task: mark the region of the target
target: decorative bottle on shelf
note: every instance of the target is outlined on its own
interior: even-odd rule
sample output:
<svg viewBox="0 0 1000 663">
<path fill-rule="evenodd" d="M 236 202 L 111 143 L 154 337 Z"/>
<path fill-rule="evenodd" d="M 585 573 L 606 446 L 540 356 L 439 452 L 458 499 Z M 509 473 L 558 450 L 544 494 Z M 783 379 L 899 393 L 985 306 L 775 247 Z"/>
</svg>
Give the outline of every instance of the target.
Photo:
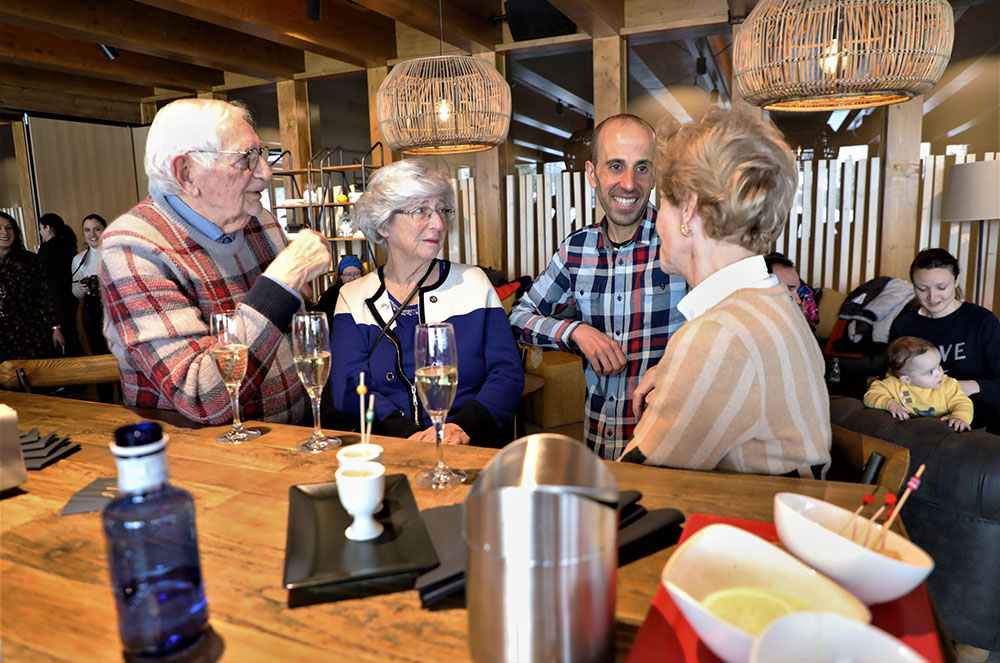
<svg viewBox="0 0 1000 663">
<path fill-rule="evenodd" d="M 208 612 L 200 568 L 193 497 L 187 491 L 169 484 L 166 449 L 167 439 L 158 423 L 143 422 L 118 428 L 110 447 L 118 468 L 120 496 L 107 505 L 102 514 L 113 593 L 117 610 L 120 636 L 126 658 L 162 656 L 181 651 L 201 640 L 208 629 Z"/>
</svg>

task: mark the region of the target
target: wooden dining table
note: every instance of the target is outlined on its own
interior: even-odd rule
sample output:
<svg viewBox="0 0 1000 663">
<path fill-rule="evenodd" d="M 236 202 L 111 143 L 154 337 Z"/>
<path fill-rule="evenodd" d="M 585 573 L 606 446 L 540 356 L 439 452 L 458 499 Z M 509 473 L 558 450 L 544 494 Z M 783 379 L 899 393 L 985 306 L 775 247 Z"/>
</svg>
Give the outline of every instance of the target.
<svg viewBox="0 0 1000 663">
<path fill-rule="evenodd" d="M 214 438 L 229 426 L 196 426 L 168 413 L 141 411 L 122 406 L 0 390 L 0 401 L 17 411 L 21 430 L 56 431 L 82 446 L 79 451 L 39 471 L 29 471 L 27 482 L 0 500 L 0 636 L 3 660 L 9 663 L 48 661 L 120 661 L 120 646 L 99 512 L 60 516 L 61 509 L 76 491 L 98 478 L 117 476 L 109 447 L 115 428 L 142 419 L 160 419 L 167 434 L 171 482 L 190 491 L 195 498 L 201 562 L 212 626 L 224 643 L 223 661 L 468 661 L 466 609 L 453 603 L 439 609 L 423 609 L 416 590 L 290 608 L 282 583 L 290 486 L 333 480 L 337 464 L 334 451 L 308 455 L 294 449 L 311 431 L 306 427 L 247 421 L 264 435 L 240 446 L 219 445 Z M 771 521 L 773 494 L 782 491 L 805 493 L 853 509 L 868 489 L 865 485 L 777 477 L 688 471 L 609 463 L 620 489 L 638 489 L 646 509 L 674 507 L 689 515 L 696 512 Z M 616 658 L 623 661 L 648 609 L 672 546 L 621 567 L 617 574 Z M 434 444 L 376 436 L 372 439 L 383 446 L 387 474 L 406 473 L 420 509 L 460 502 L 469 490 L 468 484 L 441 491 L 418 488 L 411 478 L 436 460 Z M 448 445 L 445 461 L 474 475 L 497 453 L 493 449 Z M 356 433 L 339 433 L 346 444 L 359 441 Z"/>
</svg>

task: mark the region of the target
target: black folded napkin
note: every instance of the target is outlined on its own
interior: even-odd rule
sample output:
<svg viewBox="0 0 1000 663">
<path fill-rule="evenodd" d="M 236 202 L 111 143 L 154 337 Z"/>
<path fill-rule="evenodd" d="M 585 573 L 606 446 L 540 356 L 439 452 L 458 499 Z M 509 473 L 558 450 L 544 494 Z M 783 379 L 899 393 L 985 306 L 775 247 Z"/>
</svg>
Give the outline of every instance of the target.
<svg viewBox="0 0 1000 663">
<path fill-rule="evenodd" d="M 439 566 L 420 575 L 417 579 L 415 587 L 419 592 L 423 607 L 428 607 L 449 596 L 463 590 L 465 586 L 466 556 L 465 542 L 462 534 L 464 504 L 455 504 L 421 511 L 421 515 L 439 559 Z M 619 503 L 620 515 L 618 540 L 619 552 L 619 567 L 675 544 L 680 537 L 684 516 L 679 510 L 668 508 L 648 511 L 638 503 L 642 496 L 637 490 L 620 491 Z"/>
<path fill-rule="evenodd" d="M 69 436 L 59 437 L 56 431 L 40 437 L 37 427 L 26 433 L 21 431 L 20 438 L 22 453 L 27 470 L 39 470 L 79 450 L 81 445 L 70 443 Z"/>
</svg>

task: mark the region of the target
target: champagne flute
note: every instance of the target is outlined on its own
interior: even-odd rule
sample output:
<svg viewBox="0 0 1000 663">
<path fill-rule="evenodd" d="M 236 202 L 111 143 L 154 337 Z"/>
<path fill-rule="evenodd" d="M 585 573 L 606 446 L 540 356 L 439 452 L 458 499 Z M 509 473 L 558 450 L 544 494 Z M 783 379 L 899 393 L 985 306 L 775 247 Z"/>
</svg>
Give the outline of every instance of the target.
<svg viewBox="0 0 1000 663">
<path fill-rule="evenodd" d="M 327 317 L 324 312 L 301 312 L 294 315 L 292 326 L 292 339 L 294 363 L 300 380 L 310 397 L 313 411 L 314 429 L 312 436 L 299 445 L 298 450 L 312 453 L 316 453 L 339 446 L 342 442 L 338 437 L 326 437 L 320 426 L 320 397 L 330 374 L 331 358 Z"/>
<path fill-rule="evenodd" d="M 419 472 L 415 479 L 418 486 L 441 489 L 464 482 L 466 476 L 463 471 L 448 468 L 443 459 L 443 430 L 446 418 L 456 394 L 458 381 L 457 360 L 457 349 L 453 327 L 449 322 L 448 323 L 418 324 L 415 333 L 414 349 L 415 353 L 415 375 L 417 392 L 435 427 L 438 460 L 435 467 Z"/>
<path fill-rule="evenodd" d="M 234 310 L 222 312 L 213 312 L 210 321 L 212 334 L 216 342 L 211 351 L 212 358 L 218 372 L 230 395 L 233 412 L 233 426 L 229 431 L 216 438 L 219 443 L 237 444 L 256 438 L 261 434 L 259 430 L 243 428 L 240 418 L 239 407 L 239 388 L 245 376 L 248 359 L 244 322 L 241 314 Z"/>
</svg>

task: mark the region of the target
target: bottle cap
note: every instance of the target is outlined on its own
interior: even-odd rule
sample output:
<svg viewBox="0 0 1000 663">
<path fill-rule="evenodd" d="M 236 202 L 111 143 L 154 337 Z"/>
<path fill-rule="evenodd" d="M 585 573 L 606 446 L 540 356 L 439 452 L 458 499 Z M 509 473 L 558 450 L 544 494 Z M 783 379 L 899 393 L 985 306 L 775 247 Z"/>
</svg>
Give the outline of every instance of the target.
<svg viewBox="0 0 1000 663">
<path fill-rule="evenodd" d="M 118 447 L 131 447 L 142 446 L 160 441 L 163 437 L 161 425 L 155 422 L 144 421 L 136 424 L 123 426 L 119 428 L 115 431 L 115 441 Z"/>
</svg>

